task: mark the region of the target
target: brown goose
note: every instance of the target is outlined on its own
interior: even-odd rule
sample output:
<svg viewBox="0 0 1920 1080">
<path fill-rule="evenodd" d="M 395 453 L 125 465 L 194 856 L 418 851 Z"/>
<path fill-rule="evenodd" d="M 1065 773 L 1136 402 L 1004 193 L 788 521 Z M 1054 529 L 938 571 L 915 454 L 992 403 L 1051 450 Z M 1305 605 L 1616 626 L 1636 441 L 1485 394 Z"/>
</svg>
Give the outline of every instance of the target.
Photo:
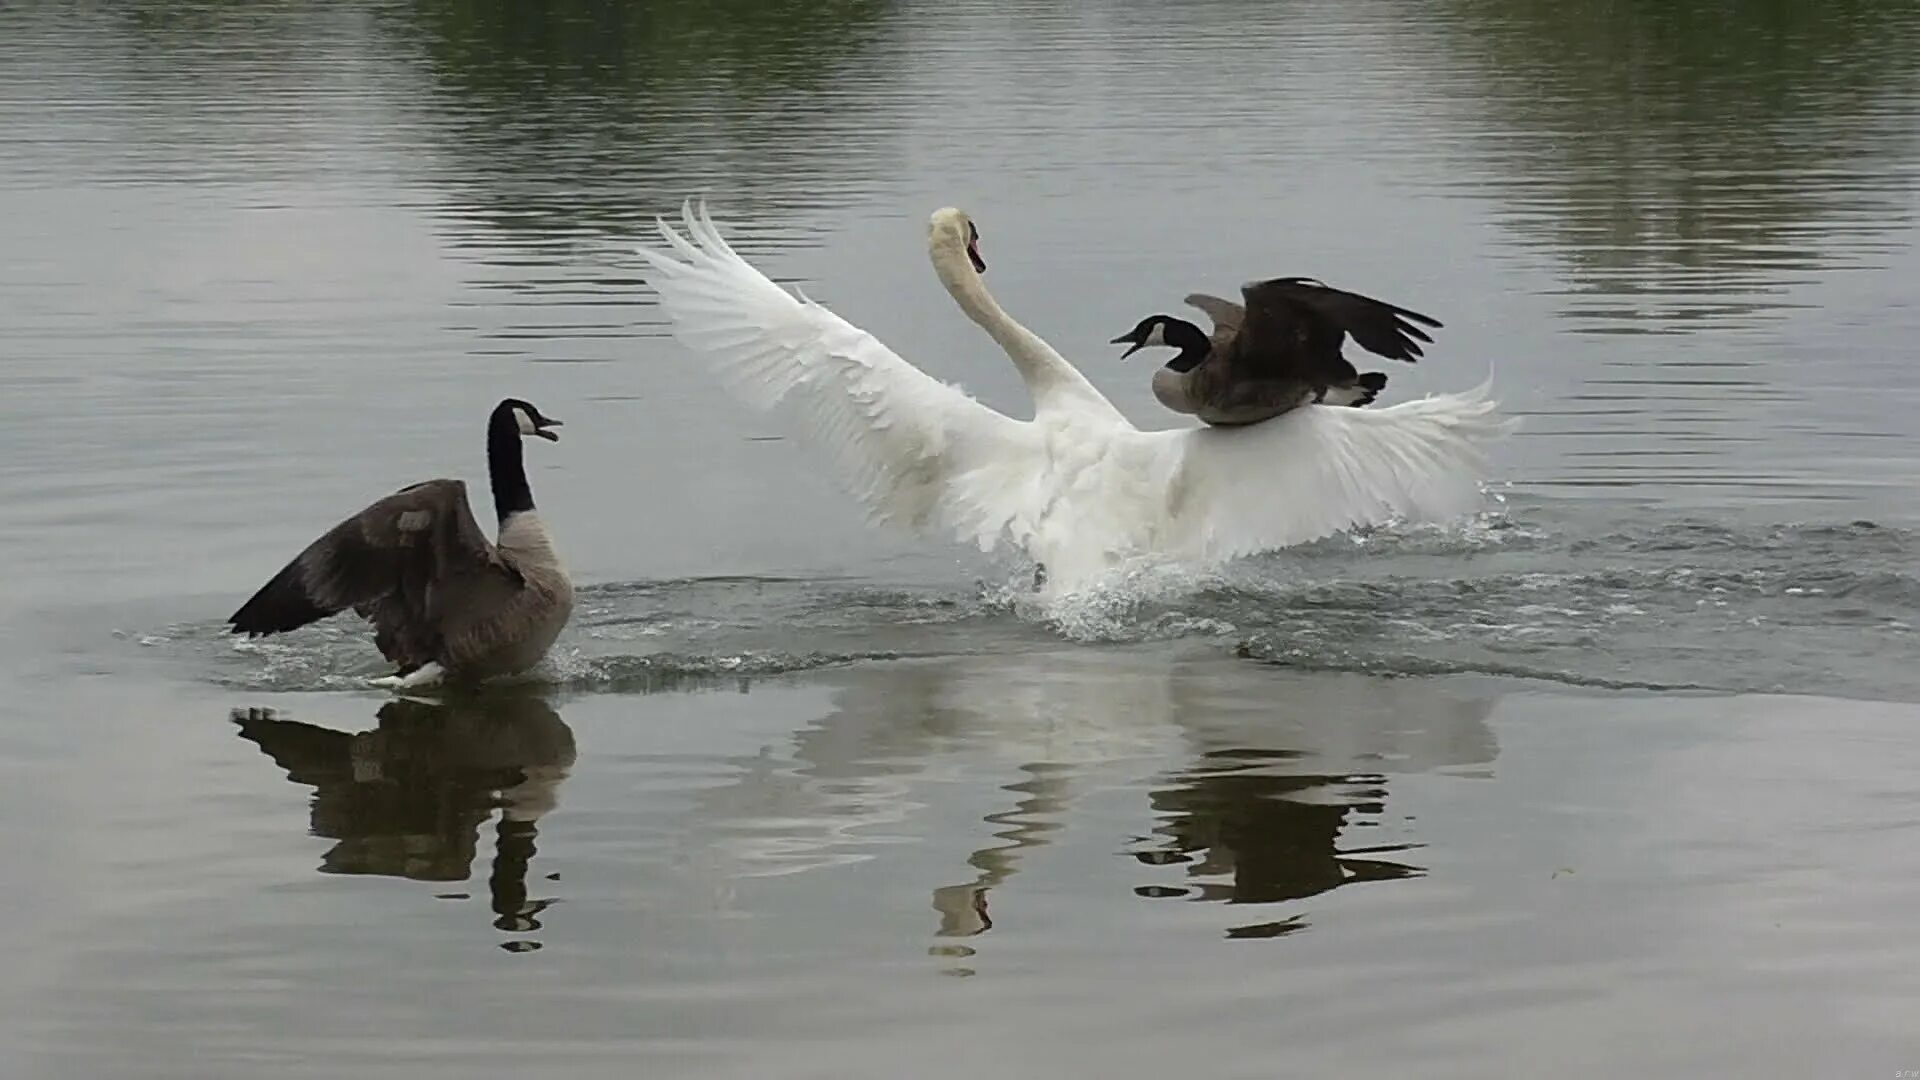
<svg viewBox="0 0 1920 1080">
<path fill-rule="evenodd" d="M 414 484 L 380 500 L 331 529 L 291 561 L 228 619 L 231 631 L 254 637 L 292 630 L 350 608 L 374 625 L 376 647 L 399 671 L 375 684 L 407 689 L 451 677 L 472 680 L 518 672 L 539 663 L 571 615 L 574 591 L 543 522 L 536 513 L 523 464 L 522 436 L 558 441 L 551 428 L 561 425 L 524 400 L 506 398 L 490 413 L 487 439 L 489 473 L 498 522 L 498 544 L 489 541 L 474 519 L 462 480 L 436 479 Z"/>
<path fill-rule="evenodd" d="M 1150 316 L 1111 343 L 1131 345 L 1122 358 L 1144 347 L 1160 345 L 1181 350 L 1152 378 L 1155 397 L 1175 412 L 1195 415 L 1212 426 L 1231 426 L 1255 423 L 1310 403 L 1365 406 L 1385 387 L 1385 373 L 1359 373 L 1340 351 L 1348 334 L 1365 349 L 1387 358 L 1415 362 L 1431 338 L 1414 323 L 1436 328 L 1442 325 L 1431 317 L 1304 278 L 1277 278 L 1243 286 L 1244 305 L 1204 294 L 1189 295 L 1185 302 L 1207 313 L 1215 324 L 1211 336 L 1191 322 L 1166 315 Z"/>
</svg>

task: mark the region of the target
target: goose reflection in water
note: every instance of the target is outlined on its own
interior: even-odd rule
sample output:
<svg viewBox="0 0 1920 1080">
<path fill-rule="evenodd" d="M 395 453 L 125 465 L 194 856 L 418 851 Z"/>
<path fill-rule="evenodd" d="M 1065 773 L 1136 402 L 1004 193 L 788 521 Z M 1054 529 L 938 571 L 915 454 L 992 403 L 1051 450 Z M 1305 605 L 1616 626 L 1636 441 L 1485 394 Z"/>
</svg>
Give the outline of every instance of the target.
<svg viewBox="0 0 1920 1080">
<path fill-rule="evenodd" d="M 951 786 L 952 776 L 1011 771 L 997 806 L 977 818 L 988 841 L 963 856 L 966 872 L 931 885 L 936 957 L 968 957 L 974 949 L 951 939 L 976 937 L 995 929 L 992 897 L 1058 841 L 1103 846 L 1154 877 L 1130 883 L 1137 896 L 1273 906 L 1320 895 L 1347 883 L 1403 879 L 1424 873 L 1408 855 L 1420 846 L 1401 822 L 1388 821 L 1389 786 L 1394 775 L 1490 763 L 1499 751 L 1486 720 L 1496 701 L 1469 683 L 1294 671 L 1223 657 L 1162 658 L 1135 651 L 1072 651 L 904 661 L 823 675 L 835 688 L 833 710 L 795 733 L 791 750 L 745 759 L 733 784 L 703 793 L 685 834 L 712 837 L 708 850 L 725 852 L 733 874 L 793 873 L 888 855 L 887 838 L 918 834 L 904 823 Z M 1135 836 L 1081 806 L 1084 794 L 1139 790 L 1150 822 Z M 1226 925 L 1228 938 L 1277 937 L 1305 926 L 1305 913 L 1286 911 L 1281 919 Z M 1142 779 L 1142 765 L 1170 759 L 1186 764 Z"/>
<path fill-rule="evenodd" d="M 1286 676 L 1282 692 L 1262 701 L 1252 694 L 1228 701 L 1215 691 L 1187 713 L 1198 721 L 1187 725 L 1194 763 L 1164 776 L 1152 786 L 1148 799 L 1160 822 L 1130 849 L 1143 865 L 1179 867 L 1183 881 L 1137 886 L 1136 895 L 1255 905 L 1278 904 L 1316 896 L 1344 885 L 1410 878 L 1426 872 L 1406 859 L 1421 843 L 1389 837 L 1374 843 L 1353 843 L 1365 828 L 1384 831 L 1390 774 L 1490 763 L 1498 749 L 1486 721 L 1493 699 L 1456 695 L 1431 682 L 1323 674 Z M 1228 938 L 1276 938 L 1306 927 L 1304 913 L 1278 920 L 1230 926 Z"/>
<path fill-rule="evenodd" d="M 1389 880 L 1422 875 L 1423 869 L 1389 856 L 1417 849 L 1416 842 L 1342 848 L 1340 839 L 1350 826 L 1376 824 L 1385 810 L 1385 775 L 1334 775 L 1289 771 L 1298 768 L 1302 754 L 1247 748 L 1208 751 L 1198 765 L 1170 777 L 1174 786 L 1153 790 L 1149 800 L 1165 821 L 1154 829 L 1163 842 L 1133 853 L 1141 863 L 1155 866 L 1181 865 L 1197 885 L 1140 885 L 1136 895 L 1251 904 L 1270 904 L 1306 898 L 1352 882 Z M 1276 937 L 1305 927 L 1303 916 L 1229 929 L 1229 937 Z"/>
<path fill-rule="evenodd" d="M 519 934 L 541 929 L 540 914 L 554 901 L 530 898 L 527 881 L 539 820 L 557 804 L 557 791 L 577 756 L 572 731 L 546 702 L 532 695 L 514 694 L 435 703 L 403 698 L 382 705 L 375 729 L 350 733 L 281 718 L 271 709 L 234 709 L 231 715 L 241 737 L 257 744 L 297 784 L 312 787 L 311 834 L 339 841 L 322 857 L 321 873 L 384 876 L 443 882 L 468 880 L 477 848 L 479 827 L 499 808 L 496 848 L 488 883 L 495 928 Z M 538 942 L 523 939 L 502 943 L 510 952 L 537 949 Z"/>
<path fill-rule="evenodd" d="M 1210 664 L 1177 663 L 1151 680 L 1131 680 L 1101 690 L 1089 702 L 1100 716 L 1158 717 L 1188 745 L 1193 764 L 1149 782 L 1148 804 L 1160 822 L 1124 849 L 1143 865 L 1181 867 L 1182 881 L 1137 885 L 1137 896 L 1266 906 L 1300 900 L 1352 883 L 1419 877 L 1425 871 L 1405 858 L 1421 844 L 1404 838 L 1354 844 L 1356 832 L 1383 826 L 1390 774 L 1490 763 L 1498 749 L 1486 721 L 1494 700 L 1448 692 L 1435 684 L 1321 673 L 1272 672 L 1270 677 L 1216 671 Z M 1013 874 L 1018 858 L 1064 825 L 1077 769 L 1065 762 L 1024 764 L 1026 779 L 1005 788 L 1020 795 L 1013 810 L 986 816 L 1004 843 L 974 851 L 967 861 L 980 872 L 972 882 L 935 890 L 941 936 L 971 936 L 992 929 L 987 894 Z M 1282 919 L 1228 926 L 1227 938 L 1274 938 L 1305 928 L 1306 916 L 1299 913 Z"/>
</svg>

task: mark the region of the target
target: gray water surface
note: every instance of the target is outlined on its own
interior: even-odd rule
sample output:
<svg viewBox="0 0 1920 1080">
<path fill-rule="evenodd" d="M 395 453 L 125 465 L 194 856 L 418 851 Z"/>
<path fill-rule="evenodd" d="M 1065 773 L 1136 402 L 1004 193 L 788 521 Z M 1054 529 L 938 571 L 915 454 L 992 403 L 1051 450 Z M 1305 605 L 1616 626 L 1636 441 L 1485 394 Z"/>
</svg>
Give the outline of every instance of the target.
<svg viewBox="0 0 1920 1080">
<path fill-rule="evenodd" d="M 1920 740 L 1920 508 L 1920 304 L 1920 15 L 1908 4 L 1535 3 L 1528 0 L 1259 4 L 397 2 L 354 0 L 0 8 L 0 555 L 9 567 L 0 622 L 0 843 L 12 903 L 0 927 L 0 1061 L 7 1076 L 902 1075 L 1873 1075 L 1920 1067 Z M 663 331 L 631 250 L 688 195 L 704 195 L 741 252 L 939 375 L 1020 416 L 1025 394 L 998 350 L 955 312 L 923 262 L 926 213 L 952 203 L 976 216 L 995 293 L 1143 424 L 1173 426 L 1148 394 L 1149 361 L 1104 344 L 1143 316 L 1260 275 L 1309 274 L 1433 314 L 1447 324 L 1421 364 L 1391 368 L 1388 401 L 1470 386 L 1487 375 L 1524 429 L 1497 451 L 1484 512 L 1446 527 L 1372 530 L 1201 572 L 1162 571 L 1050 610 L 1024 593 L 1031 568 L 931 538 L 874 531 L 793 432 L 732 402 Z M 484 411 L 510 394 L 566 421 L 562 443 L 529 448 L 535 494 L 583 588 L 575 621 L 532 682 L 427 706 L 366 690 L 382 661 L 351 619 L 252 644 L 224 637 L 221 619 L 322 528 L 403 483 L 445 474 L 481 487 Z"/>
</svg>

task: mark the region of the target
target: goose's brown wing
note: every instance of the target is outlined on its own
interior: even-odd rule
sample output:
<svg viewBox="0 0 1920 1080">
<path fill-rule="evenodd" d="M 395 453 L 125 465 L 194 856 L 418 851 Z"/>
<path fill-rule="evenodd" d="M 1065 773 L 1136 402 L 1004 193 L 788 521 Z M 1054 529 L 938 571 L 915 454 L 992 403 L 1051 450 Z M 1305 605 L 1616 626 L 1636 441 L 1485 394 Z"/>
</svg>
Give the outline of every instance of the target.
<svg viewBox="0 0 1920 1080">
<path fill-rule="evenodd" d="M 1344 333 L 1288 291 L 1268 289 L 1265 282 L 1245 286 L 1245 319 L 1230 349 L 1225 352 L 1225 365 L 1235 380 L 1280 383 L 1290 386 L 1337 381 L 1341 366 L 1340 347 Z"/>
<path fill-rule="evenodd" d="M 1225 354 L 1239 334 L 1244 321 L 1245 310 L 1241 305 L 1225 299 L 1206 294 L 1195 293 L 1185 297 L 1184 302 L 1206 314 L 1214 325 L 1209 337 L 1215 355 Z"/>
<path fill-rule="evenodd" d="M 350 608 L 375 624 L 380 651 L 400 664 L 421 663 L 435 651 L 443 618 L 477 594 L 511 588 L 518 575 L 501 560 L 472 515 L 463 481 L 439 479 L 410 486 L 378 501 L 332 528 L 295 557 L 228 620 L 233 632 L 256 636 L 291 630 Z"/>
<path fill-rule="evenodd" d="M 521 568 L 494 548 L 488 561 L 461 561 L 444 565 L 430 582 L 426 594 L 426 624 L 433 630 L 435 655 L 457 664 L 470 662 L 526 630 L 529 615 L 537 614 L 542 596 Z M 395 625 L 409 629 L 416 624 L 411 610 Z M 378 611 L 372 617 L 376 625 L 385 626 Z"/>
<path fill-rule="evenodd" d="M 1412 363 L 1422 355 L 1421 343 L 1431 343 L 1432 339 L 1420 326 L 1439 328 L 1442 324 L 1429 316 L 1306 278 L 1279 278 L 1249 284 L 1242 289 L 1249 315 L 1248 326 L 1273 324 L 1292 329 L 1295 339 L 1317 356 L 1329 350 L 1337 352 L 1343 335 L 1350 335 L 1361 347 L 1380 356 Z"/>
</svg>

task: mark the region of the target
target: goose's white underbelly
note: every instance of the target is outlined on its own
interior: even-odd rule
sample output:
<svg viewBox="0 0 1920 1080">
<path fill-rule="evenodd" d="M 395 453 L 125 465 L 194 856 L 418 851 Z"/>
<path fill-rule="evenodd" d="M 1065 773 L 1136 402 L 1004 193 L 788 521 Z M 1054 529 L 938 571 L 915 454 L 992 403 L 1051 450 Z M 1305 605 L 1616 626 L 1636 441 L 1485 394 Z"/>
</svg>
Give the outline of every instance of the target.
<svg viewBox="0 0 1920 1080">
<path fill-rule="evenodd" d="M 527 511 L 511 515 L 500 529 L 497 544 L 502 551 L 510 553 L 515 561 L 524 565 L 553 568 L 565 574 L 560 558 L 546 527 L 535 511 Z"/>
<path fill-rule="evenodd" d="M 574 589 L 544 524 L 534 512 L 514 514 L 501 528 L 497 547 L 511 560 L 527 579 L 528 594 L 522 600 L 527 613 L 514 625 L 511 634 L 502 637 L 475 665 L 497 673 L 510 673 L 525 670 L 540 662 L 569 621 L 574 603 Z"/>
</svg>

